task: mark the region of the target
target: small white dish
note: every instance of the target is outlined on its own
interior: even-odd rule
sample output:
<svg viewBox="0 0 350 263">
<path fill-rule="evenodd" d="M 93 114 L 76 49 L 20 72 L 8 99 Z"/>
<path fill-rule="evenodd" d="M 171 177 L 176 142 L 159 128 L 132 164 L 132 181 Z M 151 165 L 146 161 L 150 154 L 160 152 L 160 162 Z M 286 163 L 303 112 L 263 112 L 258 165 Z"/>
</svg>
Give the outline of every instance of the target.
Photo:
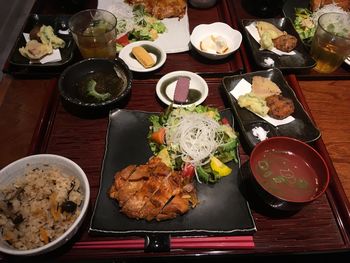
<svg viewBox="0 0 350 263">
<path fill-rule="evenodd" d="M 153 71 L 159 68 L 165 63 L 167 55 L 166 54 L 162 48 L 155 44 L 151 41 L 136 41 L 138 42 L 133 42 L 125 46 L 119 53 L 119 58 L 120 58 L 128 65 L 129 69 L 135 72 L 148 72 Z M 132 53 L 132 48 L 137 46 L 142 46 L 151 56 L 156 62 L 156 63 L 153 67 L 147 68 L 143 67 L 140 62 L 136 59 Z"/>
<path fill-rule="evenodd" d="M 241 44 L 242 40 L 242 36 L 240 32 L 234 29 L 227 24 L 220 22 L 216 22 L 211 24 L 202 24 L 195 27 L 191 34 L 190 39 L 192 46 L 202 55 L 207 58 L 215 60 L 226 58 L 239 48 Z M 200 46 L 200 42 L 204 40 L 211 36 L 218 36 L 222 37 L 225 41 L 228 48 L 223 54 L 219 54 L 212 52 L 203 51 Z"/>
<path fill-rule="evenodd" d="M 158 97 L 161 101 L 167 105 L 173 103 L 173 107 L 177 108 L 178 107 L 187 107 L 193 105 L 199 105 L 205 100 L 208 95 L 208 86 L 206 82 L 203 78 L 196 74 L 192 72 L 186 71 L 175 71 L 165 75 L 157 82 L 156 89 L 156 93 Z M 177 80 L 180 76 L 185 77 L 189 77 L 190 79 L 189 93 L 187 102 L 183 104 L 178 104 L 173 101 Z"/>
</svg>

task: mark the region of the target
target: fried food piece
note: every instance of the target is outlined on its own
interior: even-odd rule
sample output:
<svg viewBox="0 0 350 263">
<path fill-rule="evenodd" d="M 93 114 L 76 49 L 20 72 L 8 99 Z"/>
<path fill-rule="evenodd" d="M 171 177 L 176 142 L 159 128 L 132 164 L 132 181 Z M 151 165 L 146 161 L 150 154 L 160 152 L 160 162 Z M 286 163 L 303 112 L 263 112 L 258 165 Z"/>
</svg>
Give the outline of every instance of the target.
<svg viewBox="0 0 350 263">
<path fill-rule="evenodd" d="M 294 111 L 294 104 L 292 100 L 288 98 L 286 98 L 281 95 L 273 95 L 266 98 L 266 103 L 269 108 L 268 115 L 276 119 L 283 119 L 291 115 Z"/>
<path fill-rule="evenodd" d="M 289 52 L 293 50 L 296 47 L 297 43 L 297 38 L 291 35 L 287 34 L 286 35 L 282 35 L 272 40 L 275 48 L 277 48 L 277 49 L 285 52 Z"/>
<path fill-rule="evenodd" d="M 277 95 L 281 93 L 281 91 L 278 86 L 274 82 L 267 78 L 259 76 L 254 76 L 252 80 L 252 92 L 253 92 L 255 96 L 265 99 L 265 98 L 273 95 Z"/>
<path fill-rule="evenodd" d="M 30 34 L 30 40 L 38 40 L 36 41 L 41 42 L 41 40 L 38 34 L 40 30 L 41 25 L 35 25 L 32 29 L 29 34 Z"/>
<path fill-rule="evenodd" d="M 268 22 L 262 21 L 257 21 L 256 23 L 256 27 L 261 38 L 264 33 L 266 34 L 266 33 L 270 35 L 271 39 L 274 39 L 285 34 L 285 33 L 272 24 Z"/>
<path fill-rule="evenodd" d="M 157 19 L 161 19 L 173 17 L 177 17 L 182 18 L 185 14 L 187 5 L 186 0 L 126 0 L 126 2 L 132 5 L 138 5 L 140 4 L 144 6 L 146 11 L 151 15 L 157 18 Z"/>
<path fill-rule="evenodd" d="M 36 40 L 30 40 L 26 45 L 27 46 L 19 48 L 19 52 L 25 57 L 32 60 L 38 60 L 45 56 L 45 55 L 50 54 L 53 52 L 52 46 L 50 45 L 46 45 L 41 43 Z"/>
</svg>

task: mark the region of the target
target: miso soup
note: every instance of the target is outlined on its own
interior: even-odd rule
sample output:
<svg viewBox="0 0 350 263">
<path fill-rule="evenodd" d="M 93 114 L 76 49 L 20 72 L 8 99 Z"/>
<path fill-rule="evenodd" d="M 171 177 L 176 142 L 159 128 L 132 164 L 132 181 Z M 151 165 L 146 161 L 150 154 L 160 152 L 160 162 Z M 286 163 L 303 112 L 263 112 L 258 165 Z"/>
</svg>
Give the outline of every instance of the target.
<svg viewBox="0 0 350 263">
<path fill-rule="evenodd" d="M 317 193 L 318 185 L 319 185 L 316 172 L 307 164 L 303 158 L 287 151 L 268 150 L 259 154 L 255 159 L 256 160 L 252 168 L 256 179 L 265 190 L 274 195 L 284 200 L 298 202 L 310 200 Z"/>
</svg>

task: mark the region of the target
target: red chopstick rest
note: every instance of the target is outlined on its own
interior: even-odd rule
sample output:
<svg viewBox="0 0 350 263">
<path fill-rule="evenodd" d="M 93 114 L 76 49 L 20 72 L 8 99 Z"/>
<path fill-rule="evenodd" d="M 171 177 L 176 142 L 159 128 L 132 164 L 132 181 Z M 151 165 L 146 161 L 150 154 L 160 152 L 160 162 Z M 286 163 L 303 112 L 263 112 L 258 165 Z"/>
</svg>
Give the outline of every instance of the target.
<svg viewBox="0 0 350 263">
<path fill-rule="evenodd" d="M 188 96 L 189 93 L 190 79 L 189 77 L 181 76 L 180 76 L 177 81 L 174 93 L 174 101 L 179 104 L 186 103 Z"/>
</svg>

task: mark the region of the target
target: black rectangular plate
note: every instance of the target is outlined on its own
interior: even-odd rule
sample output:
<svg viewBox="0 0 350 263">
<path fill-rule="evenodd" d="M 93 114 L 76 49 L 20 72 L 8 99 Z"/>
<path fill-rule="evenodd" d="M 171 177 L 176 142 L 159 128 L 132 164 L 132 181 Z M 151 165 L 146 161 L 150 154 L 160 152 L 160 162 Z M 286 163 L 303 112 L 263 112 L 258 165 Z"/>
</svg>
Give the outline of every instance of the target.
<svg viewBox="0 0 350 263">
<path fill-rule="evenodd" d="M 10 55 L 9 60 L 10 65 L 18 71 L 22 71 L 25 69 L 34 69 L 39 70 L 43 69 L 48 70 L 46 69 L 54 70 L 63 66 L 67 64 L 72 60 L 76 46 L 71 34 L 60 34 L 59 30 L 64 28 L 63 25 L 68 26 L 69 16 L 61 16 L 45 15 L 31 14 L 28 18 L 22 32 L 20 33 Z M 48 25 L 52 26 L 56 35 L 61 38 L 66 42 L 66 46 L 60 49 L 62 60 L 57 62 L 51 62 L 43 64 L 39 63 L 30 63 L 30 60 L 21 55 L 18 48 L 25 46 L 26 42 L 23 35 L 23 32 L 29 33 L 36 24 L 41 25 Z"/>
<path fill-rule="evenodd" d="M 252 53 L 253 58 L 256 64 L 262 68 L 266 69 L 268 68 L 275 67 L 284 70 L 293 71 L 297 72 L 306 69 L 310 69 L 314 67 L 316 63 L 314 59 L 312 58 L 302 42 L 299 35 L 296 31 L 290 19 L 286 18 L 272 18 L 270 19 L 243 19 L 242 23 L 247 41 Z M 250 34 L 245 27 L 256 21 L 265 21 L 270 23 L 274 25 L 281 30 L 286 32 L 291 35 L 295 36 L 297 39 L 297 47 L 293 50 L 297 53 L 295 55 L 287 56 L 280 56 L 268 50 L 260 50 L 260 45 Z M 268 65 L 263 61 L 268 58 L 274 59 L 274 66 Z"/>
<path fill-rule="evenodd" d="M 252 133 L 252 129 L 255 127 L 260 126 L 268 131 L 268 137 L 279 136 L 285 136 L 295 138 L 307 143 L 310 143 L 316 140 L 321 136 L 320 132 L 304 109 L 302 105 L 297 98 L 294 92 L 285 80 L 281 71 L 275 68 L 266 70 L 226 77 L 223 78 L 223 84 L 224 90 L 230 102 L 235 118 L 237 121 L 240 128 L 240 136 L 243 137 L 247 147 L 246 151 L 250 152 L 259 141 Z M 292 115 L 295 119 L 295 120 L 287 124 L 275 127 L 245 108 L 241 108 L 236 100 L 230 92 L 234 89 L 240 80 L 244 79 L 250 83 L 252 83 L 253 76 L 261 76 L 270 79 L 278 85 L 284 97 L 292 99 L 294 103 L 295 109 L 294 113 Z"/>
<path fill-rule="evenodd" d="M 133 235 L 143 236 L 152 233 L 156 234 L 165 233 L 175 235 L 191 235 L 198 234 L 247 235 L 253 233 L 257 230 L 248 204 L 238 189 L 238 171 L 239 165 L 232 162 L 228 165 L 233 168 L 232 174 L 223 178 L 217 183 L 213 185 L 197 184 L 197 191 L 200 202 L 198 206 L 187 213 L 174 219 L 159 222 L 131 219 L 119 211 L 119 207 L 116 201 L 109 198 L 107 193 L 114 180 L 114 174 L 130 164 L 145 164 L 152 155 L 147 139 L 150 124 L 148 119 L 150 115 L 155 113 L 138 111 L 116 110 L 110 114 L 105 153 L 99 191 L 90 225 L 89 232 L 93 234 L 118 236 Z M 232 122 L 232 112 L 228 109 L 221 113 Z"/>
</svg>

